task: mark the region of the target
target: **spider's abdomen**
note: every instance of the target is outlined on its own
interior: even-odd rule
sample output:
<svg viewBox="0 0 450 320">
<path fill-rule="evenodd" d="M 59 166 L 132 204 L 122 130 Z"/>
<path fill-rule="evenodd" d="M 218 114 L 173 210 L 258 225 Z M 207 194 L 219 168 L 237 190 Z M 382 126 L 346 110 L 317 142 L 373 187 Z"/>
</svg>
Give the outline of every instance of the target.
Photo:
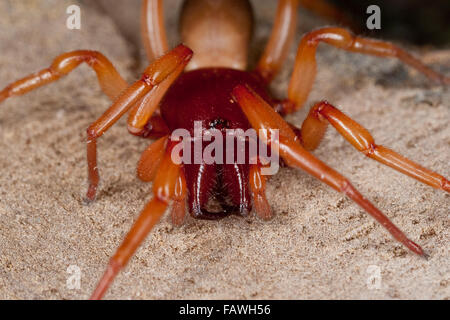
<svg viewBox="0 0 450 320">
<path fill-rule="evenodd" d="M 193 138 L 195 121 L 200 121 L 203 129 L 215 128 L 220 130 L 227 129 L 249 129 L 250 125 L 239 105 L 232 99 L 231 91 L 239 84 L 247 85 L 270 103 L 271 100 L 260 77 L 253 73 L 224 68 L 203 68 L 182 74 L 167 92 L 160 105 L 161 115 L 171 131 L 178 129 L 187 129 Z M 186 179 L 189 210 L 193 217 L 205 219 L 218 219 L 233 213 L 245 215 L 251 210 L 251 202 L 249 188 L 249 164 L 246 159 L 245 163 L 211 163 L 199 162 L 183 163 L 183 169 Z M 208 204 L 212 201 L 220 204 L 221 210 L 211 210 Z M 230 151 L 223 145 L 224 160 Z M 245 158 L 248 159 L 248 146 L 246 152 Z M 204 149 L 208 143 L 202 143 Z"/>
</svg>

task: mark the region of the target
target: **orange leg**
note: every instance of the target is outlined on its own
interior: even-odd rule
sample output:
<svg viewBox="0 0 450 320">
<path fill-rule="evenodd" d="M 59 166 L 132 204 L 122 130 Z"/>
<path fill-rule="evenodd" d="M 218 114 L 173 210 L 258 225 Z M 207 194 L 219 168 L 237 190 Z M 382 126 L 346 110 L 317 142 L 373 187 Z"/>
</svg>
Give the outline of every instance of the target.
<svg viewBox="0 0 450 320">
<path fill-rule="evenodd" d="M 383 146 L 375 144 L 374 139 L 366 129 L 333 106 L 327 102 L 323 101 L 316 104 L 310 111 L 302 126 L 301 134 L 304 145 L 307 149 L 312 150 L 317 147 L 326 129 L 328 122 L 348 141 L 358 150 L 367 156 L 435 188 L 444 190 L 450 193 L 450 183 L 446 178 L 419 165 L 391 150 Z"/>
<path fill-rule="evenodd" d="M 144 138 L 157 139 L 169 134 L 171 133 L 166 123 L 160 114 L 158 108 L 147 122 L 142 129 L 136 129 L 131 126 L 128 127 L 128 131 L 132 134 L 139 137 Z M 131 113 L 134 108 L 130 111 Z"/>
<path fill-rule="evenodd" d="M 126 82 L 120 75 L 109 60 L 101 53 L 94 51 L 82 50 L 84 51 L 76 51 L 65 53 L 55 58 L 50 67 L 28 76 L 9 85 L 0 92 L 0 103 L 7 98 L 22 95 L 32 90 L 55 81 L 68 74 L 77 67 L 84 62 L 86 63 L 96 72 L 99 83 L 103 91 L 111 100 L 115 100 L 120 93 L 128 86 Z"/>
<path fill-rule="evenodd" d="M 278 72 L 286 58 L 290 48 L 295 32 L 297 22 L 298 8 L 298 0 L 279 0 L 275 21 L 271 35 L 265 49 L 258 63 L 256 70 L 265 80 L 266 82 L 270 82 Z"/>
<path fill-rule="evenodd" d="M 7 98 L 24 94 L 34 89 L 54 81 L 66 75 L 82 63 L 85 62 L 95 70 L 103 91 L 114 101 L 113 105 L 95 122 L 87 130 L 87 155 L 89 179 L 89 188 L 87 194 L 87 200 L 94 200 L 99 180 L 97 164 L 97 153 L 96 140 L 105 132 L 125 113 L 134 106 L 133 116 L 129 122 L 129 126 L 139 133 L 147 122 L 156 108 L 163 93 L 182 71 L 192 56 L 192 51 L 183 45 L 179 45 L 171 51 L 151 64 L 144 72 L 141 79 L 129 87 L 110 62 L 100 53 L 93 51 L 77 51 L 66 53 L 56 58 L 50 67 L 31 75 L 8 86 L 0 92 L 0 103 Z"/>
<path fill-rule="evenodd" d="M 186 204 L 187 192 L 186 181 L 185 176 L 183 171 L 181 170 L 175 186 L 174 194 L 172 200 L 173 200 L 171 214 L 172 224 L 175 226 L 180 226 L 183 224 L 186 213 Z"/>
<path fill-rule="evenodd" d="M 137 175 L 140 180 L 146 182 L 151 182 L 155 177 L 160 163 L 164 155 L 164 151 L 166 147 L 168 136 L 164 136 L 151 144 L 142 154 L 139 162 L 137 168 Z"/>
<path fill-rule="evenodd" d="M 146 95 L 136 106 L 132 108 L 129 114 L 128 121 L 128 131 L 135 135 L 140 135 L 145 134 L 146 129 L 145 127 L 148 123 L 151 117 L 155 111 L 158 107 L 161 100 L 169 88 L 172 84 L 182 72 L 184 70 L 185 64 L 180 64 L 177 68 L 162 81 L 159 85 L 152 89 L 151 94 Z"/>
<path fill-rule="evenodd" d="M 154 197 L 145 207 L 116 252 L 110 261 L 104 274 L 92 295 L 90 299 L 97 300 L 102 298 L 115 277 L 126 264 L 154 226 L 158 222 L 168 206 L 169 201 L 173 198 L 180 173 L 180 166 L 172 162 L 171 155 L 173 144 L 169 144 L 167 148 L 164 156 L 162 160 L 153 184 L 153 191 Z"/>
<path fill-rule="evenodd" d="M 295 141 L 295 133 L 291 130 L 289 126 L 263 99 L 246 87 L 242 86 L 237 86 L 233 91 L 233 95 L 235 99 L 240 105 L 243 111 L 254 129 L 258 130 L 259 136 L 262 140 L 268 142 L 267 133 L 274 129 L 278 129 L 280 138 L 278 143 L 279 153 L 288 166 L 302 169 L 330 186 L 339 192 L 343 193 L 358 204 L 390 232 L 393 237 L 415 253 L 422 256 L 425 255 L 421 247 L 406 237 L 406 235 L 400 230 L 379 210 L 368 200 L 361 195 L 350 183 L 347 179 L 318 159 L 301 146 L 299 142 Z M 266 134 L 261 131 L 261 129 L 265 130 Z M 278 125 L 283 122 L 284 124 Z"/>
<path fill-rule="evenodd" d="M 179 75 L 184 67 L 189 61 L 192 56 L 192 51 L 183 45 L 179 45 L 171 51 L 154 62 L 145 70 L 141 79 L 137 81 L 125 90 L 107 111 L 87 129 L 87 154 L 89 178 L 89 188 L 87 194 L 87 200 L 92 201 L 95 197 L 99 181 L 99 175 L 97 165 L 97 151 L 96 140 L 100 137 L 132 107 L 142 100 L 148 94 L 152 94 L 152 89 L 157 86 L 174 73 Z"/>
<path fill-rule="evenodd" d="M 165 54 L 168 50 L 167 38 L 164 23 L 163 4 L 163 0 L 142 0 L 141 19 L 141 30 L 142 38 L 149 62 L 151 62 Z"/>
<path fill-rule="evenodd" d="M 270 82 L 277 74 L 286 58 L 293 40 L 296 29 L 299 3 L 304 7 L 328 19 L 344 23 L 350 27 L 353 23 L 340 10 L 323 0 L 279 0 L 273 28 L 269 39 L 265 49 L 258 63 L 256 70 L 265 80 L 266 82 Z"/>
<path fill-rule="evenodd" d="M 261 174 L 261 168 L 259 164 L 251 165 L 250 172 L 250 183 L 249 183 L 253 201 L 254 208 L 257 214 L 261 219 L 265 220 L 269 220 L 273 217 L 273 213 L 268 202 L 265 194 L 266 182 L 266 177 Z"/>
<path fill-rule="evenodd" d="M 412 56 L 405 51 L 387 42 L 372 39 L 357 37 L 347 30 L 342 28 L 323 28 L 310 32 L 303 36 L 298 49 L 294 68 L 288 91 L 289 102 L 285 103 L 285 109 L 282 113 L 290 113 L 302 107 L 306 100 L 312 88 L 315 79 L 317 66 L 316 59 L 316 50 L 319 43 L 323 42 L 344 50 L 383 57 L 394 57 L 414 68 L 425 75 L 432 80 L 444 84 L 450 84 L 450 78 L 442 75 L 434 71 Z"/>
</svg>

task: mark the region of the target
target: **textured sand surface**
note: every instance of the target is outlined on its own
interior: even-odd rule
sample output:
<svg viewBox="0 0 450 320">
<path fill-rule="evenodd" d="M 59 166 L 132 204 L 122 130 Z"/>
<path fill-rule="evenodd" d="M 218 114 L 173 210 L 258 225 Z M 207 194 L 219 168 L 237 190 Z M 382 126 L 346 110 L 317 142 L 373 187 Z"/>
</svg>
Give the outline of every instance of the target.
<svg viewBox="0 0 450 320">
<path fill-rule="evenodd" d="M 188 219 L 183 227 L 174 229 L 166 215 L 155 228 L 127 267 L 117 278 L 106 297 L 110 299 L 246 299 L 372 299 L 376 298 L 395 299 L 450 299 L 449 222 L 450 195 L 433 189 L 364 157 L 334 131 L 330 129 L 316 155 L 345 175 L 404 231 L 430 254 L 428 262 L 408 252 L 358 207 L 345 197 L 304 173 L 293 169 L 284 169 L 268 183 L 267 195 L 276 215 L 271 222 L 233 217 L 217 222 Z M 151 185 L 140 182 L 135 175 L 136 162 L 149 141 L 133 137 L 127 133 L 124 120 L 110 130 L 99 142 L 99 163 L 102 180 L 97 201 L 89 206 L 82 204 L 87 182 L 85 155 L 85 128 L 109 106 L 108 100 L 100 91 L 93 72 L 85 65 L 63 80 L 22 97 L 10 99 L 0 105 L 0 299 L 86 299 L 93 289 L 110 257 L 150 196 Z M 425 78 L 394 60 L 386 60 L 341 52 L 331 47 L 321 46 L 319 52 L 319 75 L 307 106 L 289 119 L 299 126 L 312 102 L 325 97 L 369 129 L 379 144 L 385 145 L 446 176 L 450 176 L 450 90 L 430 84 Z M 4 1 L 0 2 L 0 88 L 15 79 L 49 65 L 55 56 L 65 51 L 83 48 L 101 50 L 130 82 L 139 75 L 132 73 L 132 51 L 110 19 L 94 10 L 82 7 L 82 30 L 72 31 L 65 28 L 66 8 L 72 1 L 50 0 Z M 257 33 L 253 43 L 254 55 L 258 53 L 269 33 L 274 4 L 268 0 L 265 6 L 257 5 Z M 414 52 L 440 71 L 450 74 L 450 51 L 422 52 Z M 295 50 L 293 47 L 291 57 L 274 86 L 274 92 L 280 96 L 285 92 Z M 81 288 L 68 289 L 68 266 L 78 266 L 81 271 Z M 319 19 L 301 13 L 298 35 L 322 23 Z M 366 284 L 375 267 L 380 271 L 381 282 L 377 290 Z"/>
</svg>

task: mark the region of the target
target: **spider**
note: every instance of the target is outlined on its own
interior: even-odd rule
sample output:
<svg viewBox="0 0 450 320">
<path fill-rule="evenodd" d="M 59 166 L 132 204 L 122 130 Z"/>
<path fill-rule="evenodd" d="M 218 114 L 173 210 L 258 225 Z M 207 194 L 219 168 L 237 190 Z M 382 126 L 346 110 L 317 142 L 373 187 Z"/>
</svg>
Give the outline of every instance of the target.
<svg viewBox="0 0 450 320">
<path fill-rule="evenodd" d="M 201 121 L 202 131 L 214 128 L 224 133 L 226 129 L 258 129 L 257 139 L 269 147 L 275 146 L 283 164 L 303 170 L 350 198 L 380 223 L 397 240 L 417 255 L 427 257 L 422 248 L 411 240 L 353 186 L 347 179 L 318 159 L 310 152 L 318 147 L 328 125 L 333 127 L 361 153 L 435 188 L 450 192 L 450 183 L 446 178 L 417 164 L 382 145 L 378 145 L 367 130 L 326 100 L 313 105 L 300 129 L 285 121 L 282 117 L 298 110 L 304 105 L 315 79 L 317 65 L 315 56 L 318 43 L 325 43 L 347 51 L 398 59 L 422 73 L 432 80 L 445 85 L 450 84 L 450 79 L 432 70 L 403 50 L 390 43 L 356 36 L 345 28 L 335 27 L 321 28 L 307 33 L 303 36 L 299 45 L 286 99 L 278 100 L 271 96 L 268 88 L 287 56 L 295 31 L 299 0 L 279 0 L 274 26 L 267 45 L 254 70 L 247 70 L 247 56 L 252 27 L 252 9 L 248 0 L 185 0 L 180 19 L 182 44 L 169 51 L 163 19 L 162 0 L 143 0 L 141 29 L 146 52 L 150 63 L 139 80 L 129 86 L 106 57 L 99 52 L 84 50 L 65 53 L 57 57 L 49 67 L 15 82 L 0 91 L 0 102 L 10 97 L 22 95 L 32 90 L 60 79 L 84 62 L 96 72 L 102 90 L 113 102 L 110 108 L 87 129 L 87 155 L 89 186 L 86 197 L 90 202 L 95 199 L 100 178 L 97 163 L 97 140 L 128 111 L 128 131 L 133 135 L 145 138 L 158 138 L 143 152 L 136 173 L 142 181 L 153 182 L 153 197 L 145 207 L 109 263 L 91 298 L 98 299 L 102 298 L 115 277 L 126 264 L 171 203 L 171 217 L 174 225 L 181 225 L 185 217 L 187 204 L 189 213 L 196 219 L 220 219 L 232 214 L 249 215 L 253 207 L 257 215 L 264 220 L 272 218 L 273 214 L 265 194 L 266 177 L 263 173 L 265 165 L 261 159 L 239 163 L 233 158 L 232 163 L 191 163 L 172 158 L 177 141 L 171 134 L 181 128 L 193 133 L 195 121 Z M 207 204 L 215 197 L 221 207 L 212 211 Z M 279 131 L 279 139 L 272 140 L 274 129 Z"/>
</svg>

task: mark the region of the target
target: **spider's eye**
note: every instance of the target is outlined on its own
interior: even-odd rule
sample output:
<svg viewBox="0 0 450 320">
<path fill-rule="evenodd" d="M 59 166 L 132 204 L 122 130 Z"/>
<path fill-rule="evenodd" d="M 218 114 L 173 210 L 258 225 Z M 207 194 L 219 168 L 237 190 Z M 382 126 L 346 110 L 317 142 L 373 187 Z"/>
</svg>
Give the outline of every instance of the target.
<svg viewBox="0 0 450 320">
<path fill-rule="evenodd" d="M 215 119 L 211 121 L 210 121 L 208 125 L 209 129 L 219 129 L 217 130 L 229 128 L 229 121 L 224 119 L 218 118 L 219 119 Z"/>
</svg>

